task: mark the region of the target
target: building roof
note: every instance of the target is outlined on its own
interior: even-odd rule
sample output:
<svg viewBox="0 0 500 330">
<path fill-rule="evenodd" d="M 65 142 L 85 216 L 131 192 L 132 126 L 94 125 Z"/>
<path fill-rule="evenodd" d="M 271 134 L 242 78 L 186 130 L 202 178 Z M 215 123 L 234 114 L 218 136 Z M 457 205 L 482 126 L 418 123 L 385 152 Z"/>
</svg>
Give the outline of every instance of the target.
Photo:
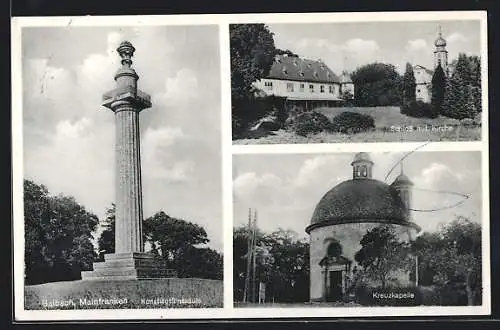
<svg viewBox="0 0 500 330">
<path fill-rule="evenodd" d="M 352 162 L 351 165 L 357 162 L 359 162 L 364 161 L 369 162 L 373 164 L 373 162 L 370 156 L 367 152 L 358 152 L 360 153 L 356 153 Z"/>
<path fill-rule="evenodd" d="M 411 181 L 407 175 L 402 172 L 401 172 L 391 185 L 391 186 L 402 185 L 402 184 L 407 185 L 413 185 L 412 181 Z"/>
<path fill-rule="evenodd" d="M 342 74 L 344 75 L 341 75 L 340 80 L 341 78 L 341 83 L 353 83 L 353 82 L 350 76 L 346 74 Z"/>
<path fill-rule="evenodd" d="M 434 71 L 427 68 L 421 65 L 416 65 L 415 64 L 414 69 L 422 69 L 427 73 L 431 75 L 433 75 Z"/>
<path fill-rule="evenodd" d="M 441 33 L 440 32 L 437 38 L 434 43 L 436 47 L 445 47 L 447 44 L 445 39 L 443 38 Z"/>
<path fill-rule="evenodd" d="M 412 227 L 420 230 L 419 226 L 409 221 L 408 222 L 406 208 L 398 193 L 395 189 L 381 181 L 370 179 L 357 179 L 345 181 L 334 187 L 324 195 L 317 205 L 311 219 L 311 224 L 305 229 L 308 233 L 315 228 L 333 225 L 349 223 L 368 223 L 373 222 L 402 225 Z"/>
<path fill-rule="evenodd" d="M 299 81 L 330 83 L 341 83 L 339 78 L 324 62 L 283 55 L 277 55 L 273 63 L 267 78 L 275 79 Z"/>
</svg>

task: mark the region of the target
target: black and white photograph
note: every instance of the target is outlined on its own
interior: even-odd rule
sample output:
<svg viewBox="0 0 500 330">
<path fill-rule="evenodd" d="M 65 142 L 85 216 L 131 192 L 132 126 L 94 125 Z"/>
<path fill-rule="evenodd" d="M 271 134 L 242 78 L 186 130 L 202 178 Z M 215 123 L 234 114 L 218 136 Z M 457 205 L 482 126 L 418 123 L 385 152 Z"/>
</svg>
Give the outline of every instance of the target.
<svg viewBox="0 0 500 330">
<path fill-rule="evenodd" d="M 491 314 L 487 37 L 486 11 L 440 12 L 393 12 L 204 14 L 14 17 L 11 22 L 12 142 L 13 309 L 15 321 L 73 321 L 220 320 L 409 317 Z"/>
<path fill-rule="evenodd" d="M 350 152 L 319 154 L 242 154 L 233 156 L 234 221 L 233 236 L 233 283 L 235 308 L 256 307 L 330 307 L 431 306 L 482 306 L 484 293 L 483 268 L 483 229 L 482 168 L 480 151 L 410 151 L 406 152 Z"/>
<path fill-rule="evenodd" d="M 486 47 L 481 35 L 481 19 L 463 20 L 348 22 L 230 24 L 232 115 L 232 138 L 234 144 L 268 144 L 431 141 L 480 141 L 483 113 L 481 76 L 486 66 L 481 59 Z"/>
<path fill-rule="evenodd" d="M 54 26 L 22 28 L 22 108 L 14 111 L 22 111 L 24 224 L 24 279 L 21 275 L 15 280 L 24 282 L 24 309 L 31 310 L 202 308 L 223 306 L 223 266 L 220 115 L 221 111 L 219 37 L 218 25 L 202 26 L 154 26 L 114 27 Z"/>
</svg>

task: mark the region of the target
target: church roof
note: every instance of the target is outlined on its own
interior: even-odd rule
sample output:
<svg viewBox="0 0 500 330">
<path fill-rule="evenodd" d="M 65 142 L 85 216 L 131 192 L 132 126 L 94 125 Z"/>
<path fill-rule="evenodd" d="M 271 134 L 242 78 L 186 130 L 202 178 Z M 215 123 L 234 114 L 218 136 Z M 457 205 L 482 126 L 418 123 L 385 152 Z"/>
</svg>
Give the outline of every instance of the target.
<svg viewBox="0 0 500 330">
<path fill-rule="evenodd" d="M 435 41 L 435 43 L 434 43 L 436 47 L 445 47 L 447 45 L 446 40 L 442 37 L 441 32 L 438 37 Z"/>
<path fill-rule="evenodd" d="M 336 83 L 340 83 L 339 77 L 324 63 L 320 61 L 316 61 L 292 56 L 277 55 L 271 68 L 267 78 L 275 79 L 299 81 L 309 82 Z"/>
<path fill-rule="evenodd" d="M 395 189 L 381 181 L 370 179 L 357 179 L 345 181 L 334 187 L 324 195 L 317 205 L 311 219 L 311 224 L 305 229 L 308 233 L 315 228 L 332 225 L 351 223 L 361 223 L 374 222 L 405 225 L 419 229 L 417 225 L 407 220 L 407 216 L 406 207 Z"/>
</svg>

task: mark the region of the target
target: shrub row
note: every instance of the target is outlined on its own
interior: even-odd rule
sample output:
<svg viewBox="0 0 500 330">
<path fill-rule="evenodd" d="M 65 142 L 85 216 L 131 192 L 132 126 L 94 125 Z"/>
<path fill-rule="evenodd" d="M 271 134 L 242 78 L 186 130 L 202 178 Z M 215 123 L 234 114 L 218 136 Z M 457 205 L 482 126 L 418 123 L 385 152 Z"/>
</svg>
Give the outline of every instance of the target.
<svg viewBox="0 0 500 330">
<path fill-rule="evenodd" d="M 373 117 L 363 114 L 351 112 L 343 112 L 336 116 L 335 116 L 331 122 L 325 115 L 315 111 L 299 113 L 295 118 L 291 119 L 289 123 L 289 128 L 297 134 L 301 136 L 306 136 L 310 134 L 315 134 L 323 131 L 330 132 L 335 132 L 347 134 L 362 132 L 375 128 Z"/>
</svg>

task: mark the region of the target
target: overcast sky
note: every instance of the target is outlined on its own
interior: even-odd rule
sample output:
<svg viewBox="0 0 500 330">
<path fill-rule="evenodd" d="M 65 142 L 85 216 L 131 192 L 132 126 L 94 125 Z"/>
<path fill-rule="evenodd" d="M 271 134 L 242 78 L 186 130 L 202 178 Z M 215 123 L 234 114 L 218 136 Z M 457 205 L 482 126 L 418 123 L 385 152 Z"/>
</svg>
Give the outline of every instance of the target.
<svg viewBox="0 0 500 330">
<path fill-rule="evenodd" d="M 205 228 L 211 241 L 210 246 L 222 251 L 221 157 L 220 142 L 220 68 L 218 30 L 217 26 L 113 28 L 89 27 L 23 28 L 23 77 L 24 161 L 25 177 L 47 186 L 50 192 L 72 195 L 90 211 L 103 218 L 106 210 L 114 200 L 114 114 L 100 105 L 102 94 L 116 87 L 113 77 L 120 64 L 116 48 L 122 40 L 130 40 L 136 48 L 133 65 L 139 76 L 139 88 L 152 96 L 153 107 L 140 113 L 144 209 L 144 216 L 148 217 L 161 210 L 172 216 L 181 218 L 201 225 Z"/>
<path fill-rule="evenodd" d="M 433 69 L 433 60 L 434 42 L 438 34 L 438 25 L 442 26 L 443 37 L 447 40 L 447 49 L 449 53 L 449 62 L 456 58 L 461 51 L 470 55 L 480 55 L 480 22 L 476 20 L 462 21 L 400 22 L 335 23 L 323 24 L 268 24 L 269 28 L 273 32 L 276 47 L 283 49 L 289 49 L 303 57 L 313 59 L 321 58 L 335 73 L 339 74 L 345 69 L 351 71 L 361 65 L 377 61 L 395 65 L 400 72 L 404 72 L 406 62 L 417 64 Z"/>
<path fill-rule="evenodd" d="M 279 228 L 294 230 L 301 237 L 308 237 L 304 230 L 308 226 L 315 207 L 324 194 L 342 181 L 352 179 L 352 171 L 351 162 L 355 153 L 337 153 L 333 154 L 287 154 L 277 155 L 267 154 L 233 155 L 234 219 L 235 226 L 246 224 L 248 220 L 248 208 L 258 209 L 258 227 L 269 233 Z M 415 152 L 404 160 L 404 171 L 414 183 L 415 188 L 445 191 L 466 194 L 471 196 L 458 206 L 434 212 L 413 212 L 414 221 L 426 231 L 435 231 L 439 224 L 453 221 L 457 215 L 468 216 L 472 221 L 481 222 L 481 158 L 479 152 L 462 152 Z M 427 210 L 447 208 L 454 205 L 465 199 L 454 195 L 415 190 L 413 194 L 413 209 Z M 400 153 L 370 153 L 374 162 L 373 178 L 383 181 L 390 170 L 405 155 Z M 390 184 L 400 172 L 399 165 L 389 176 L 386 183 Z"/>
</svg>

